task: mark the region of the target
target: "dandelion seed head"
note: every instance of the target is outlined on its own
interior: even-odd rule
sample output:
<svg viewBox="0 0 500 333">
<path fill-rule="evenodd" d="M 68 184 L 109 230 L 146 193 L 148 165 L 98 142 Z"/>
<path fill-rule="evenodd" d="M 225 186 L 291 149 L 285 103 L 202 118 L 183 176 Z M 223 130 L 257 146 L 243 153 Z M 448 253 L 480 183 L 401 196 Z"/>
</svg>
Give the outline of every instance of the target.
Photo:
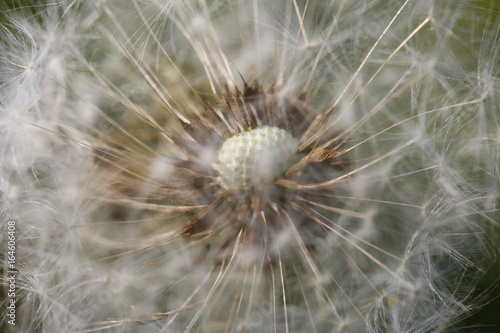
<svg viewBox="0 0 500 333">
<path fill-rule="evenodd" d="M 489 19 L 487 11 L 454 1 L 194 1 L 150 0 L 79 2 L 60 0 L 48 6 L 28 6 L 3 13 L 11 17 L 0 40 L 0 192 L 0 212 L 17 221 L 19 240 L 19 331 L 154 332 L 210 331 L 337 332 L 427 332 L 452 328 L 474 304 L 472 294 L 487 257 L 483 227 L 498 222 L 499 146 L 498 20 Z"/>
<path fill-rule="evenodd" d="M 225 190 L 234 190 L 244 187 L 260 187 L 260 185 L 269 184 L 278 176 L 284 172 L 296 159 L 296 154 L 298 147 L 298 140 L 285 130 L 275 127 L 264 126 L 242 132 L 229 138 L 224 142 L 219 150 L 218 155 L 219 163 L 214 166 L 219 172 L 216 182 Z"/>
</svg>

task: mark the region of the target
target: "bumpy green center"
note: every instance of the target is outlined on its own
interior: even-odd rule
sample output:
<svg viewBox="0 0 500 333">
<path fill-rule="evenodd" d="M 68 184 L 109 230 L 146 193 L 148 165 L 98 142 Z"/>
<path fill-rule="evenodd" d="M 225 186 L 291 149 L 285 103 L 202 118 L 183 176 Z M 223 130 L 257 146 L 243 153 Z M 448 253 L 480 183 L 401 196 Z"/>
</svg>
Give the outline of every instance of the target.
<svg viewBox="0 0 500 333">
<path fill-rule="evenodd" d="M 236 190 L 242 188 L 259 188 L 271 184 L 277 178 L 283 174 L 297 159 L 298 141 L 291 134 L 284 130 L 276 127 L 262 126 L 251 130 L 242 132 L 227 139 L 221 147 L 218 153 L 218 158 L 220 163 L 214 166 L 219 172 L 216 182 L 225 190 Z"/>
</svg>

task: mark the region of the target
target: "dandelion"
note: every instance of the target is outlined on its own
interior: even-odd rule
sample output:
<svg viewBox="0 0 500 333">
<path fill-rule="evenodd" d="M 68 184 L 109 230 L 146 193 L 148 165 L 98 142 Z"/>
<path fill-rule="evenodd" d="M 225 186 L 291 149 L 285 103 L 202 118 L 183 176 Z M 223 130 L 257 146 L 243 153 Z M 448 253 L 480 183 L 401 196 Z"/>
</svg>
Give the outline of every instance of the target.
<svg viewBox="0 0 500 333">
<path fill-rule="evenodd" d="M 474 287 L 497 250 L 494 233 L 498 233 L 499 83 L 499 22 L 494 7 L 444 1 L 312 1 L 129 1 L 55 2 L 46 6 L 8 9 L 1 50 L 2 120 L 2 215 L 18 224 L 18 321 L 13 330 L 49 332 L 198 332 L 429 332 L 454 330 L 480 305 Z"/>
</svg>

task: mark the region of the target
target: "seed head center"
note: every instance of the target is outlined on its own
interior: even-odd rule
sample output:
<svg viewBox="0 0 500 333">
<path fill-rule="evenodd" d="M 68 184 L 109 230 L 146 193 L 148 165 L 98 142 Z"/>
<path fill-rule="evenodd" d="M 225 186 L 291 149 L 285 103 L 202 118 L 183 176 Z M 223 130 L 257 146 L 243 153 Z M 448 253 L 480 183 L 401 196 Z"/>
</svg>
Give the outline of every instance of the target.
<svg viewBox="0 0 500 333">
<path fill-rule="evenodd" d="M 218 159 L 220 163 L 214 166 L 219 173 L 216 181 L 224 190 L 235 190 L 245 187 L 250 187 L 259 188 L 270 184 L 293 164 L 297 159 L 297 153 L 299 142 L 289 133 L 281 128 L 266 126 L 261 126 L 251 130 L 242 132 L 227 139 L 222 145 L 218 153 Z"/>
</svg>

